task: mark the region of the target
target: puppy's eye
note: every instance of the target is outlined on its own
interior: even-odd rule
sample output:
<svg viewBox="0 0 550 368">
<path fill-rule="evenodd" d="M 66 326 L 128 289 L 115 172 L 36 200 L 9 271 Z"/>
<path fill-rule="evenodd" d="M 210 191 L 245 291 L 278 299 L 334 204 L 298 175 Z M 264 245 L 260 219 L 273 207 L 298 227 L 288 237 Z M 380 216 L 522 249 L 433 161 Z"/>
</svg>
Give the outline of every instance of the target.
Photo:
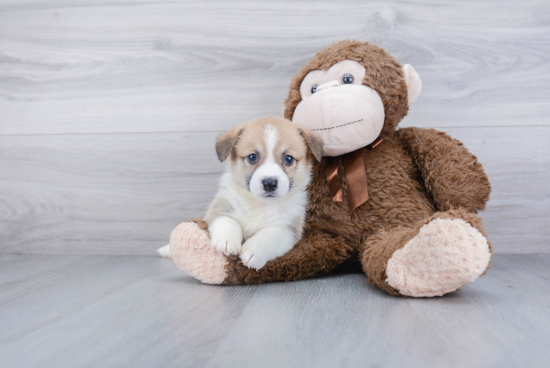
<svg viewBox="0 0 550 368">
<path fill-rule="evenodd" d="M 293 156 L 288 155 L 286 157 L 285 155 L 284 161 L 285 165 L 289 166 L 293 164 L 295 160 Z"/>
<path fill-rule="evenodd" d="M 258 160 L 258 155 L 253 153 L 253 154 L 248 155 L 247 158 L 248 162 L 252 164 L 256 163 Z"/>
<path fill-rule="evenodd" d="M 342 83 L 345 84 L 352 84 L 354 80 L 354 78 L 352 74 L 346 73 L 342 78 Z"/>
<path fill-rule="evenodd" d="M 311 92 L 314 93 L 317 91 L 318 85 L 313 85 L 311 89 Z"/>
</svg>

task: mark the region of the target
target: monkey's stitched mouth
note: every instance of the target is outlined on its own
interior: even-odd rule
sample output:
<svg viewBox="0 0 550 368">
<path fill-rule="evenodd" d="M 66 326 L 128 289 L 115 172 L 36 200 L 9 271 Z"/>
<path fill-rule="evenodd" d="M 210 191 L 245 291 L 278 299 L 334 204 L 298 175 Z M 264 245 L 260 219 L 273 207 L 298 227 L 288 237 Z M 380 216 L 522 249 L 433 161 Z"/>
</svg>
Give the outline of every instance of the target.
<svg viewBox="0 0 550 368">
<path fill-rule="evenodd" d="M 346 126 L 363 121 L 363 119 L 360 119 L 355 121 L 343 124 L 337 126 L 324 128 L 316 129 L 311 129 L 309 130 L 316 131 L 321 131 L 334 129 Z"/>
</svg>

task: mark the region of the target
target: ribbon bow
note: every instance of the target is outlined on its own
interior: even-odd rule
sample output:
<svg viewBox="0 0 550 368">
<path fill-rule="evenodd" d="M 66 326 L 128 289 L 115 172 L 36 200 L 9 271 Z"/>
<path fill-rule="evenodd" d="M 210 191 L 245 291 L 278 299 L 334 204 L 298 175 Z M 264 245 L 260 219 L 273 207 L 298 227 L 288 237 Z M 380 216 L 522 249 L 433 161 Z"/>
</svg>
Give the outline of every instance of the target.
<svg viewBox="0 0 550 368">
<path fill-rule="evenodd" d="M 361 149 L 336 157 L 328 157 L 326 163 L 326 173 L 327 181 L 334 202 L 343 202 L 343 194 L 338 175 L 338 170 L 340 159 L 342 159 L 344 163 L 346 183 L 347 183 L 347 192 L 350 214 L 358 207 L 369 199 L 366 174 L 363 153 L 363 149 Z M 378 139 L 369 146 L 372 150 L 381 143 L 383 139 Z"/>
</svg>

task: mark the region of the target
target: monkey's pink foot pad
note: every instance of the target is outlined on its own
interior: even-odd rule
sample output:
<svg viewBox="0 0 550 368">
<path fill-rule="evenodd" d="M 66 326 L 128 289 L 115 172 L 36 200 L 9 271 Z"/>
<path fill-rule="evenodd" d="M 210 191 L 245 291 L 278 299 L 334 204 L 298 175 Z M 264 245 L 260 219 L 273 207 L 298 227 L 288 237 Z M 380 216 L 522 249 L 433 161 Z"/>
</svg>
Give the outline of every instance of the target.
<svg viewBox="0 0 550 368">
<path fill-rule="evenodd" d="M 491 256 L 487 239 L 476 229 L 466 222 L 460 219 L 435 219 L 422 227 L 417 235 L 413 238 L 402 248 L 394 252 L 388 262 L 386 271 L 388 284 L 404 295 L 416 297 L 427 297 L 440 296 L 456 290 L 465 284 L 472 282 L 479 276 L 483 274 L 488 266 Z"/>
<path fill-rule="evenodd" d="M 195 222 L 186 222 L 177 226 L 172 233 L 170 239 L 170 247 L 173 260 L 180 270 L 189 275 L 204 283 L 211 284 L 221 284 L 225 279 L 227 274 L 226 270 L 227 258 L 219 253 L 211 246 L 211 241 L 207 232 L 199 227 Z"/>
</svg>

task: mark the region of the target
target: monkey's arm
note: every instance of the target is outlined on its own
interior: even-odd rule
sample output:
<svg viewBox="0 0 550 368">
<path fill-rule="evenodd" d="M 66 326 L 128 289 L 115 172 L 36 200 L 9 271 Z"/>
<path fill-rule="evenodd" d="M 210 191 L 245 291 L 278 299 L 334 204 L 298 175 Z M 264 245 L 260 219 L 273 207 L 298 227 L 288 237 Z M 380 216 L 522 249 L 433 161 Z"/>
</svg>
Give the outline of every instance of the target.
<svg viewBox="0 0 550 368">
<path fill-rule="evenodd" d="M 248 284 L 270 282 L 292 281 L 331 274 L 335 268 L 348 260 L 355 254 L 355 250 L 346 244 L 340 236 L 335 238 L 325 233 L 319 232 L 314 232 L 305 236 L 290 250 L 282 256 L 266 263 L 264 267 L 258 270 L 251 269 L 243 265 L 240 259 L 234 256 L 228 257 L 227 274 L 224 284 Z"/>
<path fill-rule="evenodd" d="M 431 194 L 439 210 L 444 211 L 460 207 L 475 213 L 480 210 L 484 210 L 490 194 L 491 188 L 488 178 L 477 158 L 466 149 L 461 142 L 452 138 L 445 133 L 433 129 L 411 128 L 405 128 L 398 131 L 398 135 L 405 149 L 410 153 L 419 169 L 427 189 Z"/>
<path fill-rule="evenodd" d="M 246 267 L 238 256 L 226 256 L 218 253 L 211 247 L 207 224 L 202 218 L 180 224 L 172 233 L 170 242 L 172 256 L 174 261 L 182 271 L 205 283 L 214 284 L 248 284 L 283 281 L 291 281 L 320 276 L 332 273 L 336 267 L 353 257 L 357 253 L 354 248 L 346 244 L 342 238 L 332 236 L 323 232 L 315 231 L 308 233 L 290 250 L 282 256 L 268 262 L 261 269 L 257 270 Z"/>
</svg>

